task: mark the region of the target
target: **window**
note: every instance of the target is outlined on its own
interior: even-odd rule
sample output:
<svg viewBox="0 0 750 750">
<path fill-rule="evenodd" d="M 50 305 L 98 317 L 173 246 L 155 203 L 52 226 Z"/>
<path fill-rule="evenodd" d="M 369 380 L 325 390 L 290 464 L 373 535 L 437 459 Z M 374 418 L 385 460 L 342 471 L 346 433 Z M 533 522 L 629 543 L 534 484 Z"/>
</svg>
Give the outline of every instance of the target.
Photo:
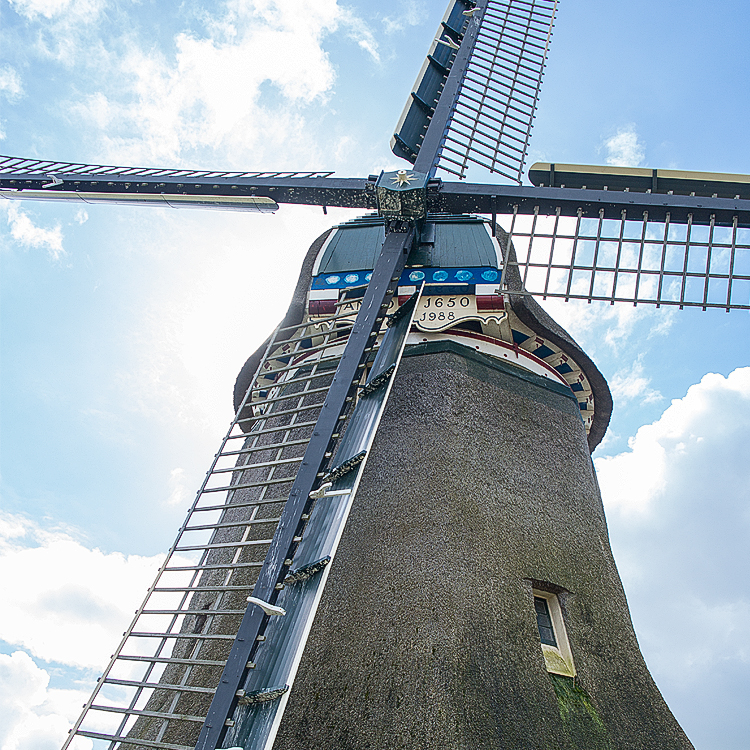
<svg viewBox="0 0 750 750">
<path fill-rule="evenodd" d="M 573 663 L 572 655 L 565 630 L 559 600 L 556 594 L 541 590 L 533 589 L 533 600 L 541 646 L 548 672 L 574 677 L 576 673 Z"/>
<path fill-rule="evenodd" d="M 554 631 L 548 604 L 547 599 L 539 596 L 534 596 L 534 602 L 536 613 L 536 618 L 542 644 L 557 647 L 557 642 L 555 638 Z"/>
</svg>

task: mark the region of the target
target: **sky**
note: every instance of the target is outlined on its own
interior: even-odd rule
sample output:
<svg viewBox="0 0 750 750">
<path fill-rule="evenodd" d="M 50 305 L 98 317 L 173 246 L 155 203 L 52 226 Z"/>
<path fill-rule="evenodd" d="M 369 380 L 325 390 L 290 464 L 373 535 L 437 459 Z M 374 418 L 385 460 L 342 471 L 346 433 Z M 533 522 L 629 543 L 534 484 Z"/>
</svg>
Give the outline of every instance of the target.
<svg viewBox="0 0 750 750">
<path fill-rule="evenodd" d="M 167 550 L 232 416 L 232 385 L 243 362 L 283 316 L 306 248 L 327 227 L 356 214 L 340 209 L 283 206 L 276 215 L 3 201 L 0 207 L 0 698 L 0 750 L 44 750 L 58 748 Z M 404 166 L 389 151 L 388 141 L 445 7 L 442 0 L 238 0 L 168 3 L 145 0 L 0 0 L 0 154 L 79 162 L 237 170 L 333 170 L 340 176 L 360 176 Z M 750 314 L 548 302 L 544 305 L 590 354 L 610 384 L 616 402 L 609 432 L 594 455 L 615 554 L 644 656 L 671 709 L 698 750 L 746 748 L 746 707 L 750 701 L 750 655 L 746 635 L 750 598 L 742 580 L 750 562 Z M 562 0 L 528 161 L 546 161 L 750 173 L 747 85 L 749 16 L 745 2 L 673 2 Z"/>
</svg>

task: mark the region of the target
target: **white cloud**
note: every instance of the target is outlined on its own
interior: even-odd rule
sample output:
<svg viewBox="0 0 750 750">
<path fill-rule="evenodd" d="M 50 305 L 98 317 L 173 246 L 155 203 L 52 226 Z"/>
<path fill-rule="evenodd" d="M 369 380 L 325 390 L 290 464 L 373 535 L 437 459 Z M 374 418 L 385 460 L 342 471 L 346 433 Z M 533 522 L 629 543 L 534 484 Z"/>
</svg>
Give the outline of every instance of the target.
<svg viewBox="0 0 750 750">
<path fill-rule="evenodd" d="M 0 94 L 4 95 L 10 102 L 16 101 L 24 94 L 20 76 L 14 68 L 7 64 L 0 67 Z"/>
<path fill-rule="evenodd" d="M 702 718 L 744 710 L 750 695 L 746 674 L 750 661 L 745 628 L 750 614 L 750 597 L 740 580 L 750 563 L 750 367 L 734 370 L 728 377 L 709 373 L 681 399 L 673 401 L 658 421 L 640 428 L 627 451 L 613 457 L 595 459 L 614 550 L 644 654 L 652 672 L 677 717 L 697 747 L 714 747 L 713 737 L 700 735 L 706 731 Z M 739 724 L 735 731 L 728 727 L 724 747 L 746 747 Z"/>
<path fill-rule="evenodd" d="M 406 2 L 402 2 L 397 16 L 391 17 L 386 15 L 382 20 L 386 33 L 391 34 L 404 30 L 408 26 L 413 26 L 421 24 L 427 14 L 427 10 L 424 2 L 406 0 Z"/>
<path fill-rule="evenodd" d="M 58 750 L 67 735 L 68 730 L 80 711 L 81 704 L 88 698 L 88 690 L 49 688 L 50 677 L 47 671 L 37 666 L 28 654 L 17 651 L 10 655 L 0 654 L 0 749 L 5 750 Z M 83 739 L 73 746 L 77 750 L 84 750 L 93 746 L 92 741 Z"/>
<path fill-rule="evenodd" d="M 181 505 L 188 497 L 189 490 L 186 484 L 186 477 L 184 469 L 178 468 L 171 470 L 169 484 L 170 490 L 170 494 L 167 500 L 167 504 L 172 505 Z"/>
<path fill-rule="evenodd" d="M 33 36 L 33 49 L 43 57 L 53 59 L 69 67 L 77 64 L 79 80 L 83 80 L 82 74 L 87 64 L 101 67 L 110 50 L 95 34 L 99 28 L 104 9 L 110 4 L 110 0 L 9 0 L 10 7 L 25 20 Z"/>
<path fill-rule="evenodd" d="M 102 159 L 166 165 L 182 161 L 193 150 L 208 147 L 214 151 L 212 158 L 223 157 L 229 166 L 247 169 L 262 164 L 294 161 L 296 168 L 304 168 L 318 156 L 318 150 L 304 132 L 304 107 L 330 94 L 337 74 L 321 42 L 328 35 L 341 29 L 377 62 L 377 40 L 363 21 L 335 0 L 244 1 L 224 4 L 223 11 L 205 19 L 206 33 L 179 33 L 174 40 L 174 53 L 166 54 L 139 45 L 130 37 L 121 40 L 127 47 L 123 54 L 104 55 L 102 62 L 107 74 L 101 76 L 100 90 L 70 105 L 71 111 L 100 130 Z"/>
<path fill-rule="evenodd" d="M 98 549 L 88 549 L 63 529 L 46 530 L 19 516 L 2 515 L 0 519 L 0 590 L 3 603 L 3 616 L 0 620 L 0 639 L 26 649 L 34 656 L 46 661 L 98 670 L 103 668 L 154 577 L 163 556 L 145 557 L 102 552 Z"/>
<path fill-rule="evenodd" d="M 604 145 L 607 152 L 606 163 L 610 165 L 636 167 L 641 166 L 645 156 L 645 147 L 643 143 L 639 142 L 634 123 L 619 128 L 616 134 L 605 140 Z"/>
<path fill-rule="evenodd" d="M 11 237 L 22 246 L 34 248 L 44 248 L 53 260 L 58 260 L 66 254 L 63 245 L 63 238 L 61 226 L 58 222 L 52 229 L 46 229 L 35 225 L 29 216 L 17 204 L 4 201 L 0 205 L 0 210 L 5 209 Z"/>
<path fill-rule="evenodd" d="M 89 218 L 88 212 L 83 208 L 81 208 L 76 211 L 75 217 L 74 215 L 74 220 L 80 225 L 84 224 Z"/>
<path fill-rule="evenodd" d="M 28 19 L 34 20 L 40 17 L 47 19 L 59 18 L 64 15 L 70 20 L 74 19 L 78 22 L 89 22 L 94 21 L 108 0 L 8 0 L 12 8 L 20 15 Z"/>
<path fill-rule="evenodd" d="M 351 218 L 352 210 L 332 209 L 325 216 L 319 207 L 287 206 L 276 215 L 256 216 L 216 212 L 208 216 L 188 211 L 168 211 L 160 224 L 142 221 L 131 240 L 146 258 L 132 258 L 134 264 L 148 267 L 154 282 L 139 305 L 139 315 L 129 323 L 129 346 L 133 354 L 133 366 L 118 375 L 118 402 L 163 424 L 189 431 L 212 453 L 232 416 L 231 388 L 246 358 L 261 344 L 285 314 L 304 253 L 315 238 L 334 223 Z M 201 477 L 194 467 L 180 463 L 186 472 L 182 477 L 188 496 L 196 489 Z M 248 253 L 248 235 L 255 250 Z M 172 479 L 170 497 L 176 489 Z"/>
<path fill-rule="evenodd" d="M 691 487 L 691 499 L 700 487 L 707 492 L 707 499 L 718 495 L 718 489 L 724 477 L 719 467 L 731 458 L 737 458 L 739 448 L 748 444 L 741 436 L 750 430 L 750 368 L 741 368 L 731 373 L 728 378 L 715 374 L 707 374 L 699 384 L 692 386 L 683 399 L 675 400 L 656 423 L 641 427 L 635 437 L 629 440 L 630 450 L 617 456 L 596 458 L 596 466 L 607 510 L 625 513 L 653 511 L 659 503 L 676 502 L 682 504 L 688 501 L 672 497 L 662 498 L 667 487 Z M 732 480 L 738 467 L 734 466 L 727 476 Z"/>
<path fill-rule="evenodd" d="M 623 343 L 634 334 L 642 322 L 648 324 L 648 337 L 666 334 L 672 324 L 674 311 L 669 309 L 657 309 L 653 306 L 647 305 L 634 306 L 625 304 L 610 305 L 600 302 L 589 304 L 583 300 L 573 300 L 566 302 L 561 299 L 539 300 L 544 309 L 564 328 L 565 328 L 588 353 L 595 358 L 605 344 L 609 351 L 615 352 L 622 349 Z"/>
<path fill-rule="evenodd" d="M 610 379 L 609 384 L 615 403 L 622 404 L 637 399 L 642 405 L 658 401 L 663 397 L 659 391 L 649 387 L 651 379 L 645 376 L 640 356 L 628 369 L 619 371 Z"/>
</svg>

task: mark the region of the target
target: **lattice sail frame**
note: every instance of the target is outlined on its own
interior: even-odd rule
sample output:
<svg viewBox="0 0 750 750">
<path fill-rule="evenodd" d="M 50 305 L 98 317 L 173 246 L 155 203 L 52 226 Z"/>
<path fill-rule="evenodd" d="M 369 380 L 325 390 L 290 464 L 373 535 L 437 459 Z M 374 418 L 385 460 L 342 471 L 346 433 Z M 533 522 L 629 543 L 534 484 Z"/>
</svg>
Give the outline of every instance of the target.
<svg viewBox="0 0 750 750">
<path fill-rule="evenodd" d="M 521 214 L 516 205 L 513 214 L 497 216 L 497 220 L 509 233 L 517 257 L 507 259 L 507 265 L 517 265 L 523 289 L 513 291 L 542 297 L 642 304 L 721 309 L 750 309 L 750 228 L 740 226 L 736 215 L 730 226 L 720 225 L 712 214 L 708 222 L 694 221 L 691 213 L 686 220 L 672 222 L 669 212 L 662 221 L 651 221 L 647 211 L 636 218 L 623 209 L 619 219 L 605 218 L 601 208 L 598 218 L 586 217 L 579 207 L 576 217 L 562 216 L 559 207 L 553 215 L 543 215 L 537 206 L 531 214 Z M 504 272 L 502 284 L 507 288 Z"/>
<path fill-rule="evenodd" d="M 150 747 L 168 750 L 193 750 L 195 744 L 176 743 L 173 738 L 199 734 L 253 588 L 332 379 L 353 325 L 347 313 L 277 329 L 270 339 L 253 382 L 225 437 L 180 531 L 144 601 L 64 745 L 76 749 L 76 737 L 105 741 L 100 747 Z"/>
<path fill-rule="evenodd" d="M 509 178 L 520 184 L 527 153 L 557 10 L 558 0 L 486 0 L 482 9 L 480 26 L 440 154 L 438 169 L 464 179 L 469 165 L 473 163 Z"/>
<path fill-rule="evenodd" d="M 160 177 L 169 178 L 202 179 L 270 178 L 287 177 L 329 177 L 334 172 L 277 172 L 207 171 L 182 169 L 95 165 L 32 159 L 8 156 L 0 156 L 0 175 L 7 173 L 13 174 L 26 173 L 37 175 L 73 177 L 77 175 L 87 178 L 91 176 L 124 178 L 129 177 L 151 178 Z"/>
</svg>

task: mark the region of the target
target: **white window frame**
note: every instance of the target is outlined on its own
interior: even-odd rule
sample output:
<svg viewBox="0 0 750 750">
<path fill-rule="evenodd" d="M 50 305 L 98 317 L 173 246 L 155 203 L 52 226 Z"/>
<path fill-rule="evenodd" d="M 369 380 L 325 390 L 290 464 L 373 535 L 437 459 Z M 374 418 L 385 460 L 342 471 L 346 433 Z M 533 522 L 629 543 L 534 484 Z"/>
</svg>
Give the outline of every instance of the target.
<svg viewBox="0 0 750 750">
<path fill-rule="evenodd" d="M 546 644 L 540 644 L 544 657 L 547 671 L 556 674 L 572 677 L 576 677 L 576 672 L 558 597 L 555 593 L 532 588 L 532 596 L 544 599 L 547 603 L 551 619 L 557 647 Z"/>
</svg>

